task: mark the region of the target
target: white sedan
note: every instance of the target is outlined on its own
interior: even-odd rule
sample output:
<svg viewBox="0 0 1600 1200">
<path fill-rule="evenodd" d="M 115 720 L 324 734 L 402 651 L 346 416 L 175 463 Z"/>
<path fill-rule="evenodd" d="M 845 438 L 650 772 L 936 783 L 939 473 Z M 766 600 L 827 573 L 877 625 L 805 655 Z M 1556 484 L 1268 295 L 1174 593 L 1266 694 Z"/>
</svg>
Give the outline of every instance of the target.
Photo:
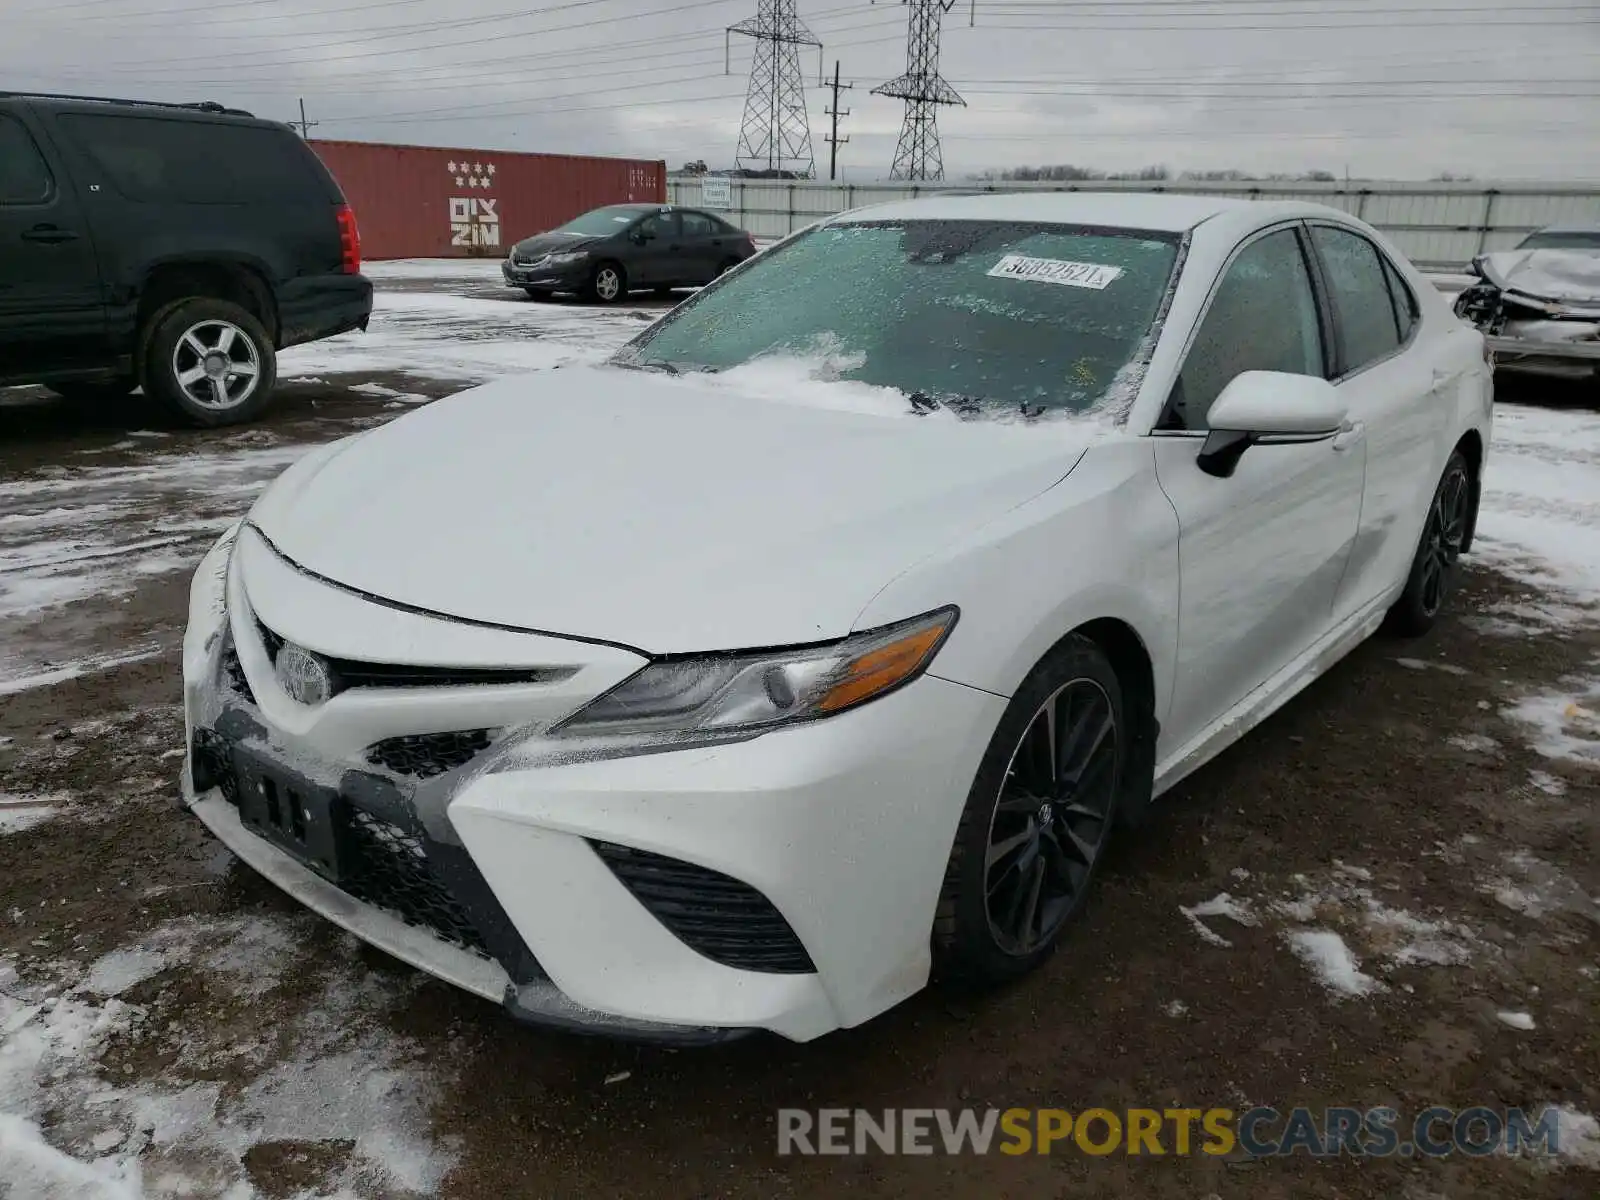
<svg viewBox="0 0 1600 1200">
<path fill-rule="evenodd" d="M 211 551 L 195 577 L 184 657 L 187 804 L 243 861 L 354 935 L 535 1022 L 686 1042 L 766 1029 L 799 1041 L 868 1020 L 942 975 L 1001 981 L 1039 965 L 1083 906 L 1110 837 L 1133 827 L 1154 798 L 1235 741 L 1378 628 L 1427 631 L 1471 542 L 1492 415 L 1484 339 L 1372 228 L 1324 206 L 1193 197 L 1088 193 L 930 199 L 852 212 L 792 236 L 669 313 L 604 365 L 547 371 L 478 388 L 305 455 Z"/>
</svg>

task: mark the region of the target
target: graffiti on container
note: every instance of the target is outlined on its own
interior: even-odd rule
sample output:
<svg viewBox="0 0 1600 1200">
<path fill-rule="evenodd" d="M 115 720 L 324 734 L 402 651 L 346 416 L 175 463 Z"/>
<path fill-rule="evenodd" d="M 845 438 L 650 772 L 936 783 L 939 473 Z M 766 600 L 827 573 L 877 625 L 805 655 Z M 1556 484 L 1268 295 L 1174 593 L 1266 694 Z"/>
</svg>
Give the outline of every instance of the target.
<svg viewBox="0 0 1600 1200">
<path fill-rule="evenodd" d="M 452 247 L 479 248 L 498 248 L 501 244 L 498 199 L 472 196 L 454 196 L 449 199 L 449 215 Z M 493 162 L 451 160 L 446 165 L 455 186 L 486 191 L 494 186 L 496 167 Z"/>
</svg>

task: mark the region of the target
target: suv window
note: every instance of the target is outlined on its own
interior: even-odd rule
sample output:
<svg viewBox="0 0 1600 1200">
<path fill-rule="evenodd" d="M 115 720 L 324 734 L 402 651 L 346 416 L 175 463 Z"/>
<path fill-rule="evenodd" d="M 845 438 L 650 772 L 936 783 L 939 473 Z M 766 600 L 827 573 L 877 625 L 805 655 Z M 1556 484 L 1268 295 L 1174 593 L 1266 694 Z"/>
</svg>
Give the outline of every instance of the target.
<svg viewBox="0 0 1600 1200">
<path fill-rule="evenodd" d="M 1312 226 L 1312 238 L 1323 265 L 1343 337 L 1345 360 L 1341 365 L 1341 373 L 1347 374 L 1397 350 L 1401 340 L 1380 254 L 1372 242 L 1353 232 L 1329 226 Z"/>
<path fill-rule="evenodd" d="M 133 200 L 209 204 L 233 204 L 332 199 L 304 157 L 310 153 L 290 131 L 267 127 L 175 118 L 100 114 L 68 113 L 58 120 L 103 171 L 117 191 Z"/>
<path fill-rule="evenodd" d="M 1380 253 L 1386 277 L 1388 281 L 1394 305 L 1398 332 L 1402 343 L 1408 340 L 1419 318 L 1420 313 L 1416 299 L 1410 288 L 1389 259 Z"/>
<path fill-rule="evenodd" d="M 45 201 L 50 195 L 52 178 L 44 160 L 28 131 L 13 118 L 0 114 L 0 204 L 33 204 Z"/>
<path fill-rule="evenodd" d="M 1283 230 L 1266 235 L 1247 245 L 1229 265 L 1212 299 L 1174 387 L 1165 428 L 1206 430 L 1206 415 L 1219 394 L 1237 375 L 1256 369 L 1322 377 L 1324 373 L 1319 316 L 1307 264 L 1295 231 Z"/>
</svg>

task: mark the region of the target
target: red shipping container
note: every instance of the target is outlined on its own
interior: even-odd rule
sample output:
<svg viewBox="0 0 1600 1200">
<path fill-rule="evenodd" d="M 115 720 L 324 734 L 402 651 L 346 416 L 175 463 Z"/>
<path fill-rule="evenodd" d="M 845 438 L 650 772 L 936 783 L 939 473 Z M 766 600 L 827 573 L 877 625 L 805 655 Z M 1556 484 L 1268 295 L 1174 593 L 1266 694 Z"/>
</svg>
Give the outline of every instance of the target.
<svg viewBox="0 0 1600 1200">
<path fill-rule="evenodd" d="M 666 163 L 655 161 L 323 140 L 307 142 L 334 175 L 356 215 L 365 259 L 428 257 L 502 257 L 520 239 L 551 229 L 590 209 L 623 202 L 664 203 L 666 198 Z"/>
</svg>

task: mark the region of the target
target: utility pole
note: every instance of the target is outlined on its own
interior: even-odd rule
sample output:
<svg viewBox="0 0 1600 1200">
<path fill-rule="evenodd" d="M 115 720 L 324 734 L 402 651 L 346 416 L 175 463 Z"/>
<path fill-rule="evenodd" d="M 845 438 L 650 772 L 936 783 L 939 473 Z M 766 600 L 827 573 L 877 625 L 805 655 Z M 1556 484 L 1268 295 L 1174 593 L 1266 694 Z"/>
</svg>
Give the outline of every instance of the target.
<svg viewBox="0 0 1600 1200">
<path fill-rule="evenodd" d="M 829 86 L 832 92 L 832 107 L 825 110 L 825 114 L 831 116 L 831 135 L 825 139 L 830 145 L 830 181 L 834 181 L 836 177 L 838 147 L 850 140 L 848 136 L 841 139 L 839 135 L 839 121 L 842 116 L 848 116 L 851 110 L 839 110 L 839 91 L 852 89 L 853 85 L 842 85 L 840 81 L 840 62 L 836 60 L 834 76 Z"/>
<path fill-rule="evenodd" d="M 303 98 L 299 99 L 299 107 L 300 117 L 298 122 L 290 122 L 299 125 L 303 140 L 309 137 L 309 128 L 319 124 L 319 122 L 309 122 L 307 118 L 305 104 Z"/>
</svg>

